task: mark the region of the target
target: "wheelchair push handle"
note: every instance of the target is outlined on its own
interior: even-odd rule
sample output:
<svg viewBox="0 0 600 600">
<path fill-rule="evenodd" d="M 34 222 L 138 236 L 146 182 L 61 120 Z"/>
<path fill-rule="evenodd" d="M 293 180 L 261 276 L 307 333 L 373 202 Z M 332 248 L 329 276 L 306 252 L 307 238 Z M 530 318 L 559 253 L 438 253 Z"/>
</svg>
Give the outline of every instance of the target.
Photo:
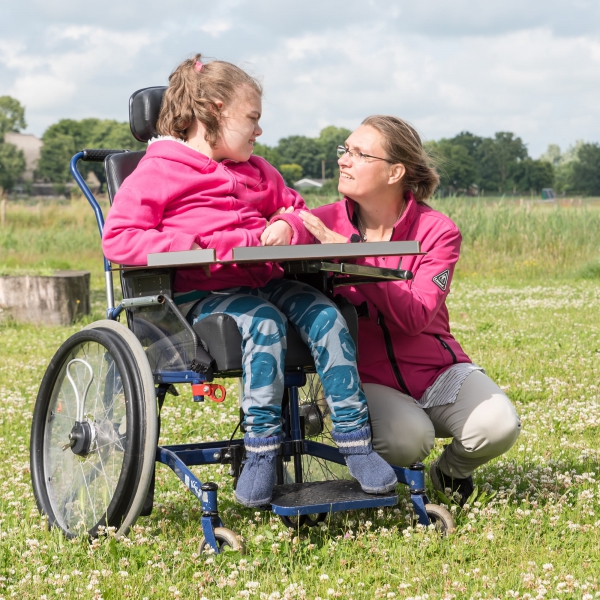
<svg viewBox="0 0 600 600">
<path fill-rule="evenodd" d="M 103 162 L 105 158 L 113 154 L 117 154 L 127 152 L 130 150 L 116 149 L 83 149 L 82 152 L 81 160 L 91 162 L 89 161 L 98 162 Z"/>
</svg>

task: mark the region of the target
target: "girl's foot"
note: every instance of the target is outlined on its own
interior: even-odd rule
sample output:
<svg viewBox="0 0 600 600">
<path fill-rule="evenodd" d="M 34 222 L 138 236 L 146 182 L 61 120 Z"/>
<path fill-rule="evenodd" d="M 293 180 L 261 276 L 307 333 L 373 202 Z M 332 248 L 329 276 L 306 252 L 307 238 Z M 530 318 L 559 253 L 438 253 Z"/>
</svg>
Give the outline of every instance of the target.
<svg viewBox="0 0 600 600">
<path fill-rule="evenodd" d="M 397 477 L 391 466 L 373 450 L 372 445 L 370 425 L 366 425 L 361 429 L 347 433 L 332 432 L 333 438 L 337 445 L 340 452 L 344 455 L 350 473 L 360 484 L 363 491 L 372 494 L 383 494 L 394 490 L 397 484 Z"/>
<path fill-rule="evenodd" d="M 272 494 L 276 481 L 276 461 L 283 436 L 262 437 L 250 437 L 246 434 L 244 440 L 246 452 L 246 456 L 243 469 L 237 483 L 235 497 L 237 501 L 247 507 L 253 508 L 268 505 L 271 500 Z"/>
</svg>

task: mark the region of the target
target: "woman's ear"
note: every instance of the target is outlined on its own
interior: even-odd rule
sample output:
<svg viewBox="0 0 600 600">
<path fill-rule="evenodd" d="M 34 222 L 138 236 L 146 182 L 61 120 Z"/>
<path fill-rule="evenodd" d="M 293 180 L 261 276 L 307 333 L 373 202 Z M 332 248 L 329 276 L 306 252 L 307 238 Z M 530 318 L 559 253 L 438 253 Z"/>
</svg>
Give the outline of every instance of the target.
<svg viewBox="0 0 600 600">
<path fill-rule="evenodd" d="M 391 185 L 399 183 L 402 179 L 406 172 L 406 169 L 404 165 L 400 163 L 391 165 L 390 170 L 390 174 L 388 182 Z"/>
</svg>

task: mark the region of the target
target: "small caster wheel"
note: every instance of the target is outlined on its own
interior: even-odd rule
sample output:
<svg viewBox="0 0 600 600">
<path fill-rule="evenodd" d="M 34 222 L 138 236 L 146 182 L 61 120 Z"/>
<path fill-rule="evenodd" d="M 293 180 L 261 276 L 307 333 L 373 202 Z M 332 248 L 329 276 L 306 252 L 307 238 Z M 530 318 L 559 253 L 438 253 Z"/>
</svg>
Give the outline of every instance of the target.
<svg viewBox="0 0 600 600">
<path fill-rule="evenodd" d="M 299 515 L 295 517 L 286 516 L 280 515 L 280 518 L 284 525 L 291 529 L 296 529 L 304 525 L 309 527 L 313 527 L 326 519 L 328 513 L 313 513 L 315 514 Z"/>
<path fill-rule="evenodd" d="M 214 528 L 214 531 L 216 540 L 219 548 L 219 552 L 236 551 L 242 554 L 244 553 L 244 547 L 238 535 L 228 528 L 220 527 Z M 209 553 L 212 549 L 204 537 L 202 537 L 199 547 L 200 554 Z"/>
<path fill-rule="evenodd" d="M 296 529 L 302 526 L 306 523 L 307 519 L 307 515 L 289 516 L 280 515 L 280 519 L 285 526 L 291 529 Z"/>
<path fill-rule="evenodd" d="M 450 512 L 445 507 L 435 504 L 426 504 L 425 509 L 431 523 L 442 536 L 446 536 L 454 532 L 455 528 L 454 520 Z"/>
</svg>

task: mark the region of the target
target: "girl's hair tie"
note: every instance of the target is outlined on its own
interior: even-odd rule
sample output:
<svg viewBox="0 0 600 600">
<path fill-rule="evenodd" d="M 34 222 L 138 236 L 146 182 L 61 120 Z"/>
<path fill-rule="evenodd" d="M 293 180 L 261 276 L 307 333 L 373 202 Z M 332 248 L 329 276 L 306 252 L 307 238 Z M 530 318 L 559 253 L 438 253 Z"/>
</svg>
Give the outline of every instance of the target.
<svg viewBox="0 0 600 600">
<path fill-rule="evenodd" d="M 199 73 L 202 69 L 204 65 L 201 62 L 197 61 L 196 61 L 194 65 L 194 67 L 195 71 Z"/>
</svg>

